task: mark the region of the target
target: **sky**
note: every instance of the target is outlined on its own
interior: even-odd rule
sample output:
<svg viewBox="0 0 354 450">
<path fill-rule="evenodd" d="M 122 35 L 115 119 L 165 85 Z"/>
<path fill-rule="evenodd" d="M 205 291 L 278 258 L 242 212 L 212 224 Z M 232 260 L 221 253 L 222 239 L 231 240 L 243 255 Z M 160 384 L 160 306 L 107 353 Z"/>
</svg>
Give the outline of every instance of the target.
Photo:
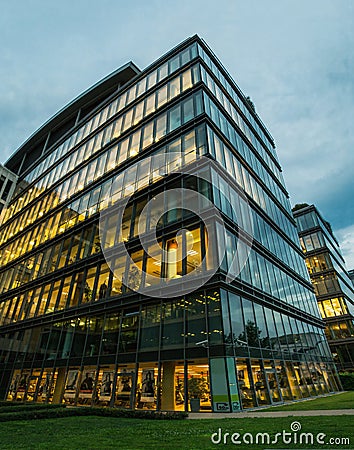
<svg viewBox="0 0 354 450">
<path fill-rule="evenodd" d="M 339 241 L 349 269 L 354 268 L 354 121 L 354 2 L 350 0 L 207 0 L 136 0 L 131 3 L 119 0 L 60 0 L 0 0 L 0 163 L 4 162 L 42 124 L 75 97 L 114 70 L 131 60 L 142 69 L 183 40 L 197 33 L 208 43 L 245 94 L 250 96 L 258 113 L 274 138 L 292 205 L 305 202 L 316 205 L 326 220 L 330 222 Z"/>
</svg>

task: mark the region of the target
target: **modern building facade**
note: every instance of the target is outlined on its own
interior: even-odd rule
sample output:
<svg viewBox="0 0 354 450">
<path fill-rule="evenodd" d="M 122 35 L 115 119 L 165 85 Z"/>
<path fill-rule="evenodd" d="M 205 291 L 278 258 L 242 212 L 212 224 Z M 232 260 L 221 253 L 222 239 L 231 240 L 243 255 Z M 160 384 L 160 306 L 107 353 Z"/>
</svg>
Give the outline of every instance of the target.
<svg viewBox="0 0 354 450">
<path fill-rule="evenodd" d="M 354 370 L 354 289 L 345 266 L 345 262 L 342 256 L 339 245 L 333 233 L 330 225 L 321 215 L 315 205 L 310 205 L 294 209 L 294 216 L 297 223 L 302 249 L 306 256 L 306 263 L 316 295 L 321 315 L 326 325 L 326 334 L 333 357 L 339 370 Z"/>
<path fill-rule="evenodd" d="M 234 81 L 202 39 L 196 36 L 188 39 L 141 72 L 131 62 L 83 94 L 46 123 L 5 164 L 20 177 L 20 184 L 7 210 L 1 230 L 0 315 L 1 319 L 0 394 L 5 399 L 167 410 L 188 410 L 191 397 L 198 397 L 201 411 L 232 411 L 314 396 L 339 389 L 335 367 L 324 334 L 324 328 L 306 269 L 272 137 Z"/>
<path fill-rule="evenodd" d="M 348 272 L 349 277 L 352 282 L 352 283 L 354 287 L 354 269 L 350 270 Z"/>
<path fill-rule="evenodd" d="M 12 172 L 4 166 L 0 164 L 0 223 L 1 225 L 2 215 L 4 209 L 11 198 L 14 192 L 17 180 L 17 175 Z"/>
</svg>

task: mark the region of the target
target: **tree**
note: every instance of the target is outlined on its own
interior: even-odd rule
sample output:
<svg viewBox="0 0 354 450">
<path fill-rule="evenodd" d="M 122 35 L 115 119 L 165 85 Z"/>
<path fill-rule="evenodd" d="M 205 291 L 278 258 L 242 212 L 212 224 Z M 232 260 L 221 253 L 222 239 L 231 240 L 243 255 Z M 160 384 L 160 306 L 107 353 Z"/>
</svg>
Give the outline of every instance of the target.
<svg viewBox="0 0 354 450">
<path fill-rule="evenodd" d="M 256 347 L 260 346 L 263 348 L 270 348 L 270 343 L 268 337 L 261 338 L 262 330 L 260 330 L 256 324 L 250 320 L 248 320 L 245 327 L 245 330 L 241 333 L 236 341 L 247 342 L 250 347 Z"/>
<path fill-rule="evenodd" d="M 292 209 L 293 213 L 294 212 L 305 207 L 307 207 L 310 205 L 306 203 L 298 203 L 300 204 L 295 204 L 295 205 Z"/>
<path fill-rule="evenodd" d="M 256 111 L 255 106 L 253 102 L 250 97 L 251 96 L 247 96 L 246 99 L 246 101 L 250 107 L 255 113 Z"/>
</svg>

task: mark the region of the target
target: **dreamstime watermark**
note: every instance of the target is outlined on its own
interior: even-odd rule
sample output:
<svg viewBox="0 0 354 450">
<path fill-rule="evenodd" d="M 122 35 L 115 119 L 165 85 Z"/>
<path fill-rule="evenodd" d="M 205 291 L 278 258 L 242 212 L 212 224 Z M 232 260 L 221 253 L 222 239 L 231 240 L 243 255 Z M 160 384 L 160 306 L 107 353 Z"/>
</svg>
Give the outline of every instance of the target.
<svg viewBox="0 0 354 450">
<path fill-rule="evenodd" d="M 267 432 L 262 432 L 254 433 L 248 432 L 242 433 L 234 432 L 236 433 L 223 432 L 221 427 L 216 432 L 211 435 L 211 442 L 216 445 L 221 444 L 248 445 L 274 445 L 278 444 L 291 445 L 335 445 L 350 446 L 350 437 L 329 437 L 324 433 L 303 432 L 301 423 L 297 421 L 293 421 L 290 425 L 290 431 L 283 430 L 274 434 L 274 435 Z"/>
<path fill-rule="evenodd" d="M 140 181 L 146 174 L 140 172 L 139 162 L 128 168 L 125 175 L 121 198 L 110 207 L 101 211 L 99 225 L 101 246 L 107 263 L 116 278 L 130 290 L 153 297 L 168 298 L 187 294 L 204 285 L 217 271 L 226 254 L 228 268 L 227 281 L 230 282 L 237 277 L 243 268 L 249 256 L 253 238 L 253 224 L 251 210 L 245 193 L 230 178 L 229 182 L 222 181 L 221 172 L 225 173 L 219 164 L 205 157 L 199 157 L 197 164 L 182 166 L 180 153 L 168 153 L 164 155 L 152 156 L 144 159 L 144 166 L 150 168 L 149 174 L 157 180 L 173 174 L 187 178 L 193 177 L 195 183 L 184 187 L 168 188 L 149 199 L 139 213 L 135 212 L 134 239 L 139 239 L 140 247 L 150 259 L 148 263 L 143 264 L 135 258 L 127 245 L 129 238 L 126 228 L 130 227 L 129 218 L 129 208 L 142 186 L 146 187 L 147 183 L 136 182 L 129 184 L 129 180 L 137 174 Z M 162 244 L 161 233 L 162 223 L 173 223 L 173 219 L 181 211 L 187 211 L 189 216 L 194 215 L 203 223 L 204 235 L 199 238 L 204 241 L 205 253 L 201 259 L 199 243 L 195 241 L 191 228 L 186 227 L 174 230 L 174 239 L 167 245 Z M 226 225 L 218 208 L 210 199 L 210 192 L 213 192 L 213 198 L 218 197 L 219 208 L 238 224 L 236 248 L 228 244 L 225 233 Z M 116 264 L 118 257 L 128 262 L 128 269 L 124 271 Z M 183 267 L 183 262 L 192 260 L 189 270 L 177 269 Z M 209 260 L 211 247 L 213 254 L 213 265 Z M 207 193 L 203 192 L 205 185 Z"/>
</svg>

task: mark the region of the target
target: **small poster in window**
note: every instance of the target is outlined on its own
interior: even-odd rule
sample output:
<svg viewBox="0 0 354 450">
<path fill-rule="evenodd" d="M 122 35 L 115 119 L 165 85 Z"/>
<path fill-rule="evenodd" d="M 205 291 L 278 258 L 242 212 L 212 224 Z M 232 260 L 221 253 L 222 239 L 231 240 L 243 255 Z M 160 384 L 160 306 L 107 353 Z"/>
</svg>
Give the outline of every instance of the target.
<svg viewBox="0 0 354 450">
<path fill-rule="evenodd" d="M 49 395 L 50 395 L 50 391 L 52 374 L 51 372 L 44 372 L 41 379 L 39 388 L 38 393 L 40 395 L 45 398 Z"/>
<path fill-rule="evenodd" d="M 154 373 L 154 369 L 146 369 L 148 370 L 143 370 L 142 377 L 142 387 L 141 398 L 141 402 L 153 402 L 154 400 L 154 392 L 155 384 Z"/>
<path fill-rule="evenodd" d="M 70 370 L 67 376 L 67 380 L 65 388 L 65 397 L 70 398 L 74 398 L 76 394 L 76 390 L 77 388 L 79 371 L 77 370 Z"/>
<path fill-rule="evenodd" d="M 130 396 L 130 395 L 132 388 L 132 372 L 127 372 L 124 368 L 123 372 L 119 373 L 118 372 L 117 387 L 117 394 L 122 395 Z"/>
<path fill-rule="evenodd" d="M 80 386 L 80 397 L 83 398 L 87 398 L 92 397 L 92 395 L 94 387 L 94 372 L 90 371 L 84 371 Z"/>
<path fill-rule="evenodd" d="M 18 386 L 18 392 L 25 392 L 28 386 L 29 377 L 29 373 L 27 372 L 23 372 L 21 375 L 20 380 Z"/>
<path fill-rule="evenodd" d="M 111 397 L 112 391 L 113 377 L 114 373 L 111 371 L 106 371 L 104 372 L 103 372 L 101 385 L 100 392 L 100 400 L 109 400 Z"/>
</svg>

